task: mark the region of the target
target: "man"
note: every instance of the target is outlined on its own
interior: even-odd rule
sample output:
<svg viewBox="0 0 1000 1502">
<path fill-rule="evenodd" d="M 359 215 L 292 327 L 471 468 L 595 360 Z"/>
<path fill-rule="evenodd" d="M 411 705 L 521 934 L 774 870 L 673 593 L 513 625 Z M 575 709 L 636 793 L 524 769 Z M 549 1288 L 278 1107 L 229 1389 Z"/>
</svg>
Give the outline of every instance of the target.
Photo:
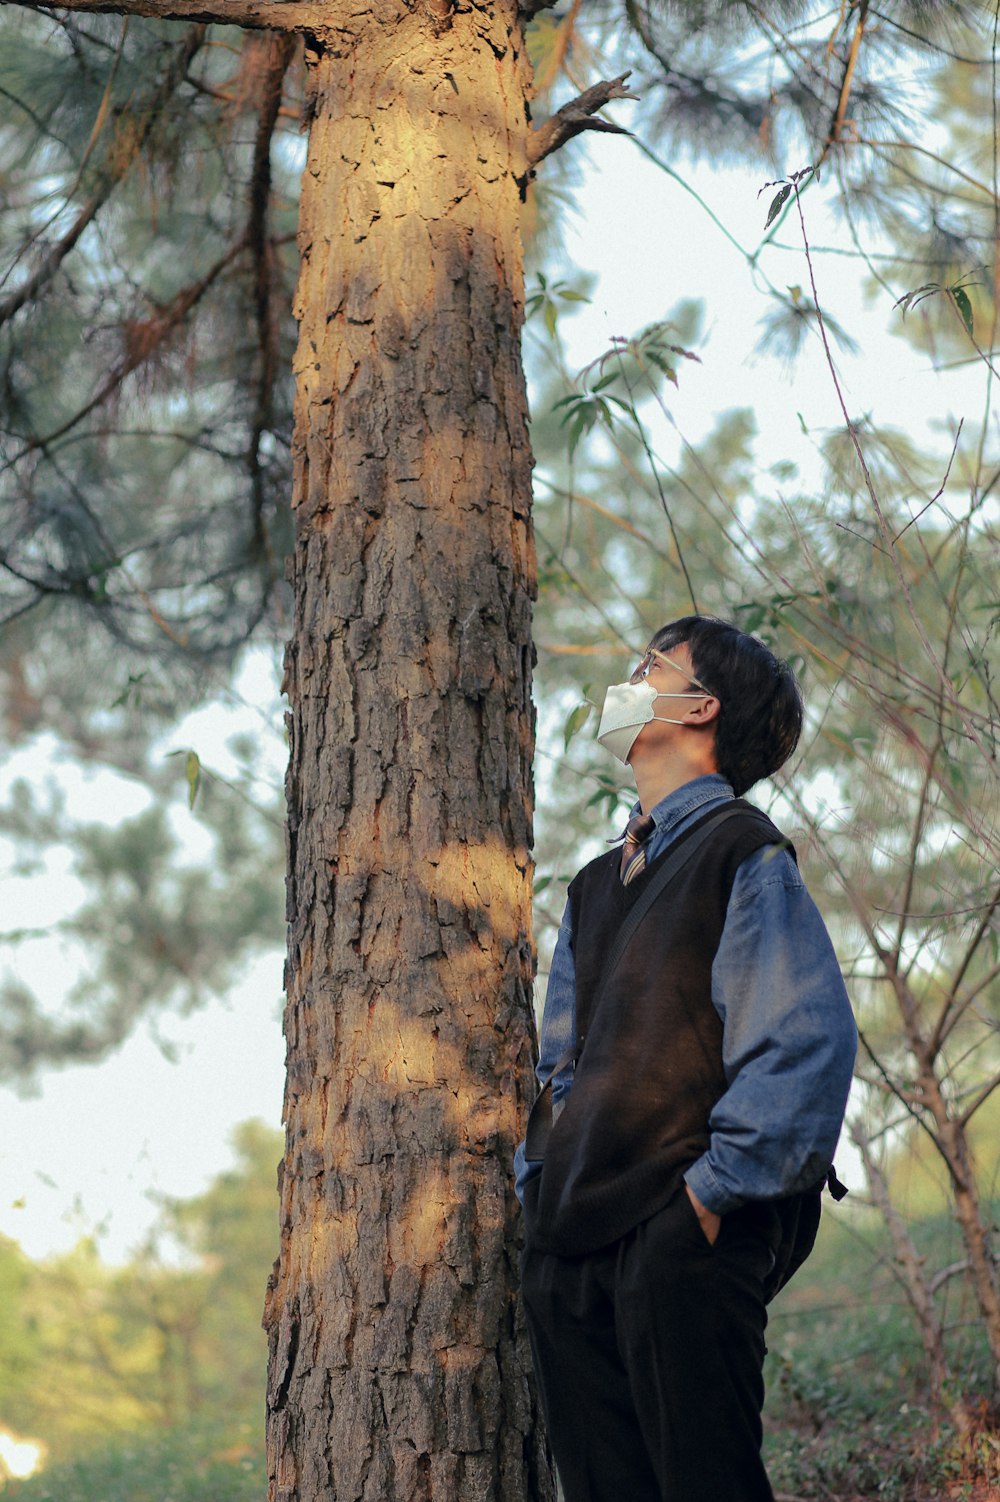
<svg viewBox="0 0 1000 1502">
<path fill-rule="evenodd" d="M 764 814 L 734 799 L 785 763 L 799 739 L 803 705 L 793 675 L 761 642 L 723 621 L 691 615 L 659 630 L 629 681 L 609 689 L 597 738 L 633 770 L 639 798 L 624 845 L 588 863 L 573 881 L 552 964 L 541 1032 L 539 1079 L 550 1083 L 554 1122 L 542 1146 L 521 1144 L 515 1161 L 527 1228 L 521 1287 L 551 1443 L 567 1502 L 773 1502 L 761 1454 L 765 1301 L 812 1245 L 822 1184 L 842 1125 L 856 1047 L 854 1020 L 828 935 L 799 875 L 793 851 Z M 606 975 L 609 951 L 649 885 L 649 905 Z"/>
</svg>

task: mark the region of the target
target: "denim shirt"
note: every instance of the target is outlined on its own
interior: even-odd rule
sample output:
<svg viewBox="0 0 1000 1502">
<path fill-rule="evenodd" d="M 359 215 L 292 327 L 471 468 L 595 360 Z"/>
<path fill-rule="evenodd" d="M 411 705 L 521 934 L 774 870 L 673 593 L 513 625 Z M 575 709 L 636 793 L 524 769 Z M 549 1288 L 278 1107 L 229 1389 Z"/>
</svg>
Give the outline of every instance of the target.
<svg viewBox="0 0 1000 1502">
<path fill-rule="evenodd" d="M 686 1170 L 685 1181 L 709 1210 L 724 1215 L 746 1202 L 787 1195 L 815 1183 L 830 1166 L 843 1120 L 857 1046 L 857 1032 L 841 972 L 825 927 L 788 850 L 765 847 L 744 860 L 737 871 L 712 972 L 712 1000 L 723 1025 L 723 1064 L 728 1087 L 710 1113 L 710 1149 Z M 541 1028 L 538 1079 L 543 1082 L 575 1037 L 575 975 L 570 910 L 567 902 L 552 961 Z M 648 860 L 655 860 L 687 828 L 710 809 L 734 798 L 733 790 L 721 775 L 698 777 L 669 794 L 650 811 L 656 827 L 648 842 Z M 523 1141 L 514 1155 L 517 1193 L 543 1165 L 525 1160 Z M 572 1089 L 572 1066 L 553 1081 L 553 1107 Z"/>
</svg>

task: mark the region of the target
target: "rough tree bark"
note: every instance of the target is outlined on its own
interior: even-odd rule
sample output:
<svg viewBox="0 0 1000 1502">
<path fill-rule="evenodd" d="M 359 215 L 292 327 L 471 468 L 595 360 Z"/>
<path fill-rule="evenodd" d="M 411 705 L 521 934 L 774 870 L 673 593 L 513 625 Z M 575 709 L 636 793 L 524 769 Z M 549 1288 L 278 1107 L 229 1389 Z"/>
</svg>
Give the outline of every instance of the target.
<svg viewBox="0 0 1000 1502">
<path fill-rule="evenodd" d="M 271 1502 L 546 1502 L 555 1494 L 516 1297 L 519 1214 L 512 1190 L 512 1159 L 533 1085 L 532 951 L 529 914 L 532 722 L 530 610 L 535 587 L 526 402 L 519 348 L 523 303 L 520 209 L 533 163 L 580 130 L 609 128 L 593 114 L 606 100 L 627 96 L 621 79 L 591 89 L 532 141 L 526 116 L 530 76 L 517 0 L 373 0 L 369 6 L 264 0 L 64 0 L 60 8 L 219 22 L 303 35 L 310 82 L 308 158 L 301 193 L 294 459 L 295 629 L 286 660 L 290 718 L 286 1146 L 281 1181 L 281 1244 L 264 1311 L 269 1340 L 268 1440 Z"/>
<path fill-rule="evenodd" d="M 528 68 L 516 6 L 508 0 L 451 10 L 446 0 L 417 10 L 378 0 L 307 43 L 313 115 L 301 203 L 295 463 L 295 630 L 286 660 L 290 717 L 286 1151 L 281 1198 L 282 1240 L 264 1316 L 271 1346 L 268 1427 L 272 1502 L 530 1499 L 553 1495 L 516 1302 L 518 1224 L 510 1166 L 530 1085 L 532 1043 L 529 866 L 532 744 L 530 604 L 536 586 L 529 514 L 530 457 L 519 343 L 523 299 L 519 212 L 526 174 Z"/>
</svg>

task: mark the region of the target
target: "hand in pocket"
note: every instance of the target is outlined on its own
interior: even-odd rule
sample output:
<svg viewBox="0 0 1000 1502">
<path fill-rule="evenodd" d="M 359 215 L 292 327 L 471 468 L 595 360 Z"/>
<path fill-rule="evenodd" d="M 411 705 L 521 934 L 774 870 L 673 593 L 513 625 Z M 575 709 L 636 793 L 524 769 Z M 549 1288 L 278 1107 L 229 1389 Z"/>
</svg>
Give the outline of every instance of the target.
<svg viewBox="0 0 1000 1502">
<path fill-rule="evenodd" d="M 721 1217 L 705 1207 L 693 1190 L 685 1183 L 685 1191 L 697 1217 L 702 1230 L 709 1244 L 714 1245 L 721 1227 Z"/>
</svg>

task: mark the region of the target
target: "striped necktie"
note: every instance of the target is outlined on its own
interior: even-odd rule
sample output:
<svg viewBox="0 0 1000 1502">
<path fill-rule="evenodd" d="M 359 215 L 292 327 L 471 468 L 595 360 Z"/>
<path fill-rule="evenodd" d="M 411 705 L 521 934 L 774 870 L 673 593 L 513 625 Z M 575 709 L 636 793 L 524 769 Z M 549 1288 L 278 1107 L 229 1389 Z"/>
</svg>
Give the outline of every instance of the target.
<svg viewBox="0 0 1000 1502">
<path fill-rule="evenodd" d="M 646 868 L 646 849 L 645 842 L 654 830 L 655 824 L 651 814 L 635 814 L 629 821 L 626 830 L 622 850 L 620 870 L 621 880 L 624 885 L 628 884 Z"/>
</svg>

